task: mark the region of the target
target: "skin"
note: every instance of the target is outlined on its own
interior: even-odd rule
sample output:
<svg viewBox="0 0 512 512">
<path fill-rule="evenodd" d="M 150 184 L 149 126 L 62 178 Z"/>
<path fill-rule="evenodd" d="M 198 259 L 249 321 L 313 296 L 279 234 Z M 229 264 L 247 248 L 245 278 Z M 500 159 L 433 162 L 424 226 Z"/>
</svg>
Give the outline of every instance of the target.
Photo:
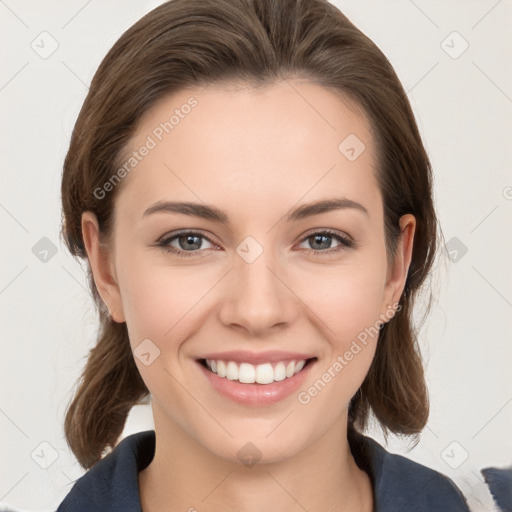
<svg viewBox="0 0 512 512">
<path fill-rule="evenodd" d="M 307 390 L 366 327 L 372 326 L 401 296 L 410 263 L 416 218 L 407 214 L 400 219 L 401 237 L 394 262 L 387 262 L 382 197 L 375 177 L 377 166 L 374 141 L 366 117 L 348 99 L 304 80 L 280 81 L 256 91 L 245 85 L 185 89 L 155 105 L 140 121 L 131 149 L 140 147 L 155 127 L 193 96 L 199 103 L 124 179 L 116 199 L 114 231 L 108 245 L 99 245 L 97 220 L 91 211 L 81 217 L 84 240 L 97 288 L 116 322 L 127 322 L 132 350 L 148 338 L 160 349 L 160 356 L 147 366 L 134 359 L 151 395 L 157 443 L 153 462 L 138 475 L 141 501 L 144 512 L 172 510 L 231 511 L 372 511 L 372 487 L 368 475 L 357 467 L 346 439 L 348 403 L 365 378 L 376 350 L 376 335 L 306 406 L 298 402 L 296 393 L 271 406 L 255 407 L 236 404 L 211 389 L 194 360 L 207 352 L 230 350 L 288 350 L 314 354 L 318 359 L 301 390 Z M 230 217 L 227 225 L 179 213 L 158 213 L 143 217 L 144 210 L 161 200 L 189 201 L 217 206 Z M 282 218 L 294 207 L 319 200 L 345 197 L 363 204 L 368 214 L 353 208 L 338 209 L 288 223 Z M 160 238 L 184 229 L 200 230 L 209 239 L 199 238 L 200 247 L 180 244 L 177 238 L 170 245 L 193 255 L 181 258 L 155 245 Z M 355 161 L 349 161 L 337 147 L 350 134 L 355 134 L 367 147 Z M 264 250 L 250 265 L 236 253 L 236 247 L 250 235 Z M 345 248 L 333 237 L 320 247 L 310 235 L 329 228 L 356 241 L 355 248 Z M 249 441 L 261 451 L 261 460 L 250 468 L 240 462 L 236 453 Z"/>
</svg>

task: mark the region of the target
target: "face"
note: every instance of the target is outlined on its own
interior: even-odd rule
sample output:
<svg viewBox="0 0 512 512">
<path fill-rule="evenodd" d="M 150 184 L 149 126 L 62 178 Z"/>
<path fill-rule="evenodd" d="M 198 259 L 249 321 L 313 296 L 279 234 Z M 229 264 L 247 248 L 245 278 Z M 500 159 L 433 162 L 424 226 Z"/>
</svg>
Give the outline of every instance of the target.
<svg viewBox="0 0 512 512">
<path fill-rule="evenodd" d="M 247 442 L 263 461 L 276 461 L 296 454 L 320 440 L 327 432 L 346 428 L 348 403 L 366 376 L 376 349 L 378 325 L 392 316 L 387 307 L 398 302 L 409 266 L 415 218 L 408 214 L 401 219 L 401 241 L 394 263 L 387 261 L 382 198 L 376 179 L 377 159 L 370 128 L 361 111 L 347 100 L 317 85 L 296 80 L 267 86 L 257 92 L 245 86 L 186 89 L 158 103 L 140 122 L 126 158 L 138 151 L 137 163 L 123 179 L 116 198 L 114 230 L 108 252 L 102 256 L 98 248 L 95 216 L 87 212 L 83 216 L 83 230 L 96 284 L 116 321 L 126 322 L 137 367 L 152 396 L 156 430 L 171 429 L 211 453 L 232 461 L 241 457 L 239 451 Z"/>
</svg>

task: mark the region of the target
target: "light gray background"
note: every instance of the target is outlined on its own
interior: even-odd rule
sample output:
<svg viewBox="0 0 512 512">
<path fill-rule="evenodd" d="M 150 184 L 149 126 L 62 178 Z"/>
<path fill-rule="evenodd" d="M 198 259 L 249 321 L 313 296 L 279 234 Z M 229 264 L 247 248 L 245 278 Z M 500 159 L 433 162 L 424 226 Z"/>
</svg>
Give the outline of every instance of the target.
<svg viewBox="0 0 512 512">
<path fill-rule="evenodd" d="M 411 99 L 435 172 L 435 200 L 448 247 L 439 260 L 436 276 L 438 302 L 421 332 L 421 345 L 426 364 L 431 403 L 431 416 L 418 446 L 409 452 L 407 441 L 391 437 L 387 448 L 449 475 L 465 493 L 473 511 L 492 510 L 490 498 L 479 472 L 482 467 L 512 464 L 512 387 L 510 379 L 512 314 L 512 175 L 511 171 L 512 113 L 512 1 L 432 1 L 420 0 L 372 1 L 351 0 L 334 2 L 378 44 L 394 65 Z M 90 347 L 95 343 L 96 318 L 86 285 L 84 268 L 68 255 L 59 238 L 61 170 L 71 131 L 91 78 L 104 55 L 123 31 L 160 2 L 136 0 L 113 1 L 85 0 L 38 1 L 0 0 L 0 50 L 1 160 L 0 221 L 2 232 L 0 283 L 1 330 L 0 389 L 0 501 L 28 510 L 54 510 L 69 490 L 72 482 L 83 473 L 66 446 L 62 426 L 65 409 Z M 123 436 L 153 427 L 149 406 L 136 406 L 130 416 Z M 56 254 L 45 254 L 44 236 L 55 246 Z M 51 56 L 40 55 L 51 48 L 53 38 L 59 46 Z M 370 434 L 383 443 L 378 429 Z"/>
</svg>

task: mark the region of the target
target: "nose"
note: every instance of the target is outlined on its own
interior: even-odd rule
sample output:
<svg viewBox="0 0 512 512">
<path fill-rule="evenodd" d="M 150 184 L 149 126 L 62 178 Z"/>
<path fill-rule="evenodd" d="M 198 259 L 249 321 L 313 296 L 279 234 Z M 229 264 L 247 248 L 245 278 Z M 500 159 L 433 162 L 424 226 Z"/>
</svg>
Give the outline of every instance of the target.
<svg viewBox="0 0 512 512">
<path fill-rule="evenodd" d="M 234 267 L 227 277 L 225 293 L 220 310 L 220 320 L 225 326 L 245 331 L 253 337 L 265 337 L 277 329 L 282 329 L 291 324 L 298 314 L 298 299 L 287 282 L 286 273 L 279 265 L 276 258 L 271 257 L 271 251 L 265 251 L 254 261 L 250 263 L 237 255 L 234 262 Z"/>
</svg>

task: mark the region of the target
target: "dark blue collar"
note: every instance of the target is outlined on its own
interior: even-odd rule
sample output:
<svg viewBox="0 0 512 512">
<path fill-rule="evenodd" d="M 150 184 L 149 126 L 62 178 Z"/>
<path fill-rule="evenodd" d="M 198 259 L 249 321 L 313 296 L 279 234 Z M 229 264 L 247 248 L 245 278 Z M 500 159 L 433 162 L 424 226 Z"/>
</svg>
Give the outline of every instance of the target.
<svg viewBox="0 0 512 512">
<path fill-rule="evenodd" d="M 452 480 L 438 472 L 402 456 L 387 452 L 381 445 L 371 438 L 353 431 L 349 437 L 350 447 L 357 464 L 368 473 L 373 484 L 375 512 L 470 512 L 465 499 Z M 76 481 L 69 493 L 59 507 L 57 512 L 141 512 L 138 484 L 138 473 L 149 465 L 153 458 L 155 447 L 155 432 L 151 430 L 131 435 L 122 440 L 114 450 Z"/>
</svg>

